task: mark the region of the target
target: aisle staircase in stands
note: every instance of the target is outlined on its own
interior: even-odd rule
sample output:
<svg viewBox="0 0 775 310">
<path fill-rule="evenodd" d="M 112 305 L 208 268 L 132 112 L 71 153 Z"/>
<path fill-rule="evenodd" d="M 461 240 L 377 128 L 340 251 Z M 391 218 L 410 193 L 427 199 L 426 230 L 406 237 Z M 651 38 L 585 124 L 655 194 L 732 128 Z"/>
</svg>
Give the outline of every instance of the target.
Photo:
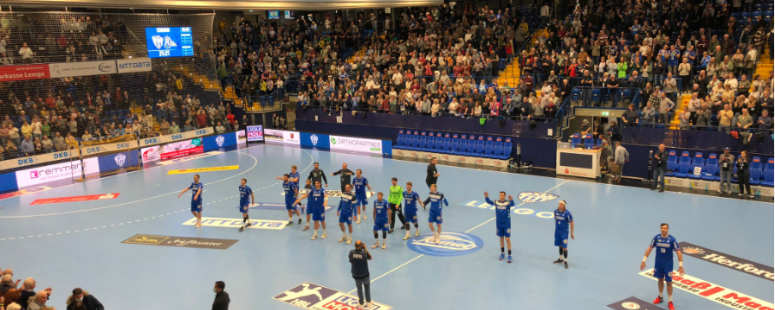
<svg viewBox="0 0 775 310">
<path fill-rule="evenodd" d="M 182 64 L 173 68 L 174 71 L 181 73 L 190 78 L 196 83 L 200 83 L 207 89 L 219 90 L 224 99 L 233 101 L 236 107 L 242 108 L 244 106 L 243 99 L 238 97 L 233 86 L 228 85 L 225 92 L 220 87 L 220 82 L 216 80 L 212 81 L 208 77 L 193 69 L 188 65 Z M 251 110 L 260 110 L 260 105 L 256 102 L 254 102 Z"/>
</svg>

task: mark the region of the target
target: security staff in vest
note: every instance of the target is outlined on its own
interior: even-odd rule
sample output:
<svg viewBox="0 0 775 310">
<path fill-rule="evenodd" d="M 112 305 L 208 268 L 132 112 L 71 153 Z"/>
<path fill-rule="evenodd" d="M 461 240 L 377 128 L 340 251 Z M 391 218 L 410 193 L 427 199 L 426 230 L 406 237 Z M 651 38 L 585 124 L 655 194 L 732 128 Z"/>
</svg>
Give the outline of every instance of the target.
<svg viewBox="0 0 775 310">
<path fill-rule="evenodd" d="M 365 308 L 368 308 L 372 306 L 370 291 L 370 282 L 368 264 L 368 260 L 372 259 L 371 255 L 367 250 L 361 240 L 357 240 L 355 243 L 355 249 L 350 251 L 348 256 L 351 264 L 351 271 L 352 275 L 355 280 L 359 299 L 359 305 L 364 309 L 364 286 L 365 288 Z"/>
<path fill-rule="evenodd" d="M 310 173 L 307 180 L 311 180 L 311 184 L 316 184 L 314 183 L 319 182 L 322 184 L 326 183 L 325 184 L 326 189 L 328 185 L 325 173 L 320 169 L 319 168 L 319 164 L 320 163 L 316 162 L 314 164 L 314 168 Z"/>
<path fill-rule="evenodd" d="M 341 191 L 344 192 L 345 190 L 345 186 L 353 183 L 351 181 L 351 176 L 354 175 L 354 172 L 348 169 L 346 163 L 342 163 L 342 169 L 339 170 L 333 173 L 331 173 L 331 176 L 342 175 L 340 176 L 341 186 Z"/>
<path fill-rule="evenodd" d="M 656 165 L 653 174 L 653 184 L 650 190 L 655 190 L 659 185 L 659 192 L 664 192 L 665 182 L 665 172 L 667 168 L 667 161 L 668 155 L 665 149 L 665 145 L 660 143 L 658 151 L 655 153 L 654 157 Z"/>
<path fill-rule="evenodd" d="M 430 189 L 431 185 L 433 184 L 437 184 L 437 181 L 439 174 L 436 168 L 436 163 L 437 165 L 438 160 L 435 156 L 431 158 L 431 163 L 428 165 L 427 170 L 426 183 L 429 189 Z"/>
</svg>

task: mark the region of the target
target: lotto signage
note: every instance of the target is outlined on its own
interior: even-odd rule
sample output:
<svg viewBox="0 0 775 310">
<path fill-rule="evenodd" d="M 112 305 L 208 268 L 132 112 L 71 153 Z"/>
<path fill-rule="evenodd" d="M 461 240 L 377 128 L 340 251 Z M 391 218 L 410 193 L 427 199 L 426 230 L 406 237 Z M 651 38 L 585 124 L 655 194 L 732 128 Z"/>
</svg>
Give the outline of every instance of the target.
<svg viewBox="0 0 775 310">
<path fill-rule="evenodd" d="M 222 218 L 202 217 L 201 226 L 219 227 L 238 228 L 242 226 L 244 220 L 235 218 Z M 251 225 L 249 229 L 258 229 L 281 230 L 286 227 L 288 221 L 286 221 L 255 219 L 250 219 L 249 221 Z M 183 225 L 190 226 L 196 225 L 197 219 L 193 218 L 183 223 Z"/>
<path fill-rule="evenodd" d="M 741 272 L 770 281 L 773 281 L 775 277 L 772 266 L 768 266 L 742 258 L 696 245 L 686 242 L 680 242 L 679 244 L 684 255 L 693 257 L 737 271 Z"/>
<path fill-rule="evenodd" d="M 84 156 L 95 155 L 108 152 L 120 151 L 124 151 L 138 148 L 138 142 L 134 140 L 131 141 L 116 143 L 103 144 L 95 146 L 83 147 L 81 149 L 81 155 Z"/>
<path fill-rule="evenodd" d="M 359 152 L 377 154 L 383 154 L 383 141 L 381 140 L 347 137 L 330 135 L 330 148 L 333 150 L 337 150 Z"/>
<path fill-rule="evenodd" d="M 298 146 L 300 145 L 300 136 L 299 132 L 271 129 L 264 129 L 264 136 L 266 143 L 271 143 Z"/>
<path fill-rule="evenodd" d="M 190 131 L 180 133 L 148 138 L 142 139 L 140 141 L 140 146 L 143 147 L 147 146 L 173 142 L 178 141 L 186 140 L 190 140 L 212 134 L 214 131 L 210 127 L 206 128 Z"/>
<path fill-rule="evenodd" d="M 264 139 L 264 135 L 263 128 L 260 124 L 255 126 L 247 126 L 247 141 L 250 142 L 263 141 Z"/>
<path fill-rule="evenodd" d="M 118 73 L 115 60 L 105 60 L 103 61 L 70 62 L 66 63 L 55 63 L 49 65 L 51 78 L 57 78 L 81 76 L 103 75 L 108 74 L 114 74 Z"/>
<path fill-rule="evenodd" d="M 116 60 L 117 64 L 117 69 L 118 73 L 126 73 L 147 72 L 152 71 L 152 63 L 150 58 L 142 57 L 138 58 L 120 59 Z"/>
<path fill-rule="evenodd" d="M 0 162 L 0 170 L 4 170 L 13 169 L 30 165 L 34 165 L 66 159 L 70 158 L 71 154 L 69 151 L 61 151 L 63 152 L 58 152 L 19 158 L 15 159 L 7 160 Z"/>
<path fill-rule="evenodd" d="M 224 134 L 222 135 L 217 135 L 205 137 L 203 139 L 203 146 L 205 152 L 218 149 L 231 147 L 236 146 L 237 143 L 235 134 Z"/>
<path fill-rule="evenodd" d="M 300 145 L 306 147 L 325 149 L 329 149 L 330 147 L 329 140 L 329 136 L 324 134 L 313 134 L 302 132 L 300 135 Z"/>
<path fill-rule="evenodd" d="M 734 309 L 747 310 L 773 310 L 773 304 L 737 291 L 726 288 L 720 286 L 689 275 L 680 276 L 675 272 L 673 272 L 672 282 L 674 287 L 689 293 L 726 306 Z M 639 272 L 641 276 L 656 280 L 653 269 Z"/>
<path fill-rule="evenodd" d="M 316 284 L 305 282 L 278 295 L 273 297 L 275 300 L 304 309 L 321 310 L 349 310 L 362 309 L 359 305 L 358 297 L 354 296 Z M 389 310 L 393 307 L 377 302 L 373 302 L 373 305 L 367 310 Z"/>
</svg>

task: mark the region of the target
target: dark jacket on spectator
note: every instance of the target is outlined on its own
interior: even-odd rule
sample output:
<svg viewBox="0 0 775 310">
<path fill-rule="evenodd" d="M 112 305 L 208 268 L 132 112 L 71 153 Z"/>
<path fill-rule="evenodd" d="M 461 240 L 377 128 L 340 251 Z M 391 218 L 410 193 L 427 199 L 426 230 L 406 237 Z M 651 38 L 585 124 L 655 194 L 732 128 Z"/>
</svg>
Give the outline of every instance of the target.
<svg viewBox="0 0 775 310">
<path fill-rule="evenodd" d="M 93 310 L 105 310 L 104 306 L 92 295 L 90 295 L 87 291 L 83 291 L 83 298 L 82 303 L 84 307 L 80 309 Z M 71 294 L 66 301 L 67 306 L 66 310 L 75 310 L 77 306 L 77 302 L 74 301 Z"/>
</svg>

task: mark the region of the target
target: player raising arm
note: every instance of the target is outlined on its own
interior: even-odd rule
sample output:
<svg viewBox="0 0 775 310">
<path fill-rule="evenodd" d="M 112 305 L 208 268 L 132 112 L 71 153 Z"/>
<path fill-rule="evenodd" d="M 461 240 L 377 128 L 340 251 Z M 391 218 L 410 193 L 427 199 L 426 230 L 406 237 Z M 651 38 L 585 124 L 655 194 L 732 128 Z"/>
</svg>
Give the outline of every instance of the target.
<svg viewBox="0 0 775 310">
<path fill-rule="evenodd" d="M 301 216 L 296 206 L 295 201 L 298 195 L 298 185 L 290 181 L 289 173 L 283 176 L 283 186 L 285 199 L 286 209 L 288 213 L 289 219 L 288 227 L 289 226 L 293 225 L 293 214 L 295 213 L 299 219 L 298 222 L 299 226 L 302 222 Z"/>
<path fill-rule="evenodd" d="M 504 259 L 504 238 L 508 249 L 508 263 L 512 263 L 512 254 L 510 237 L 511 231 L 511 220 L 510 216 L 511 212 L 510 209 L 515 206 L 511 195 L 508 196 L 508 200 L 506 200 L 506 193 L 502 191 L 499 194 L 499 200 L 494 202 L 490 200 L 488 192 L 484 193 L 486 203 L 495 206 L 496 214 L 496 235 L 500 238 L 501 253 L 499 257 L 501 261 Z"/>
<path fill-rule="evenodd" d="M 667 281 L 667 291 L 669 299 L 668 306 L 670 310 L 675 310 L 672 300 L 673 287 L 672 284 L 673 258 L 672 252 L 675 251 L 679 261 L 679 266 L 678 271 L 681 276 L 684 276 L 682 253 L 678 243 L 674 237 L 668 234 L 669 226 L 667 223 L 662 223 L 660 226 L 661 233 L 655 236 L 652 240 L 644 255 L 640 268 L 642 271 L 646 266 L 646 261 L 650 254 L 652 249 L 656 248 L 656 255 L 654 271 L 654 277 L 658 278 L 658 283 L 659 295 L 652 303 L 657 304 L 663 302 L 663 294 L 664 282 Z"/>
<path fill-rule="evenodd" d="M 202 204 L 203 206 L 202 199 L 203 185 L 200 181 L 200 177 L 199 174 L 194 174 L 194 182 L 188 187 L 184 189 L 179 193 L 178 198 L 179 198 L 186 192 L 190 189 L 192 190 L 191 211 L 192 213 L 197 219 L 195 226 L 197 228 L 201 227 L 201 220 Z"/>
</svg>

